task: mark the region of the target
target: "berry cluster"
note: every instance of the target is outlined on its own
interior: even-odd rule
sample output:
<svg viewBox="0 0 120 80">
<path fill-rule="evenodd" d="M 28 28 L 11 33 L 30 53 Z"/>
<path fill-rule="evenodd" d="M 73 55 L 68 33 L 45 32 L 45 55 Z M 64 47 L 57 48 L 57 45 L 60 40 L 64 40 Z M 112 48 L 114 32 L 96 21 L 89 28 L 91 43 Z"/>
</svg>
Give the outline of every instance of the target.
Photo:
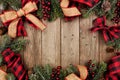
<svg viewBox="0 0 120 80">
<path fill-rule="evenodd" d="M 51 1 L 49 0 L 45 0 L 41 2 L 42 6 L 43 11 L 42 9 L 43 16 L 44 21 L 45 20 L 49 18 L 50 18 L 51 5 Z"/>
<path fill-rule="evenodd" d="M 112 20 L 117 24 L 120 22 L 120 1 L 118 1 L 116 5 L 117 7 L 115 11 L 116 15 Z"/>
<path fill-rule="evenodd" d="M 87 64 L 87 66 L 89 74 L 87 79 L 89 80 L 94 78 L 95 77 L 95 73 L 96 65 L 91 61 L 93 60 L 89 60 Z"/>
<path fill-rule="evenodd" d="M 63 68 L 60 66 L 56 67 L 58 68 L 53 68 L 52 70 L 51 79 L 49 80 L 60 80 L 59 76 L 60 74 L 60 70 Z"/>
</svg>

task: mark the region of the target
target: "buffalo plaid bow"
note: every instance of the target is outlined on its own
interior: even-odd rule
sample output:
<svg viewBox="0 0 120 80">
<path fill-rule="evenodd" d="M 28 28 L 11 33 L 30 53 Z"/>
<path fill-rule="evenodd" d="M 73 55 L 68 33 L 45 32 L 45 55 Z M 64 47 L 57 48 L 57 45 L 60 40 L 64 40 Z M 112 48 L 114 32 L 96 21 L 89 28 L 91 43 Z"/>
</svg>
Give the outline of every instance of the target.
<svg viewBox="0 0 120 80">
<path fill-rule="evenodd" d="M 113 57 L 110 61 L 109 65 L 108 66 L 108 71 L 106 75 L 106 80 L 120 80 L 120 55 Z"/>
<path fill-rule="evenodd" d="M 105 42 L 109 41 L 113 41 L 115 39 L 119 38 L 120 31 L 120 27 L 118 26 L 114 26 L 110 27 L 106 25 L 106 19 L 103 15 L 102 17 L 99 17 L 93 21 L 94 27 L 90 30 L 93 32 L 99 31 L 102 32 Z"/>
<path fill-rule="evenodd" d="M 24 67 L 22 63 L 22 61 L 19 55 L 17 55 L 9 48 L 5 50 L 2 52 L 3 58 L 4 56 L 4 60 L 6 63 L 8 68 L 10 68 L 12 72 L 13 72 L 17 79 L 18 80 L 28 80 L 28 76 L 27 72 Z"/>
</svg>

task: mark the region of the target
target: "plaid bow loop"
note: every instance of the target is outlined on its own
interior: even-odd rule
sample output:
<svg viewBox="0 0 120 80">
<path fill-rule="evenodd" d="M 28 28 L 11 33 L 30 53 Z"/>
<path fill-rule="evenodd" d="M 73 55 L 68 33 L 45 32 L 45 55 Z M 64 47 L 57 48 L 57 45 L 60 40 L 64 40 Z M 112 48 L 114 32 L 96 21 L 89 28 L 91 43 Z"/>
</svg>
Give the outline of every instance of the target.
<svg viewBox="0 0 120 80">
<path fill-rule="evenodd" d="M 108 66 L 108 71 L 106 76 L 106 80 L 120 80 L 120 55 L 113 57 L 110 61 L 109 65 Z"/>
<path fill-rule="evenodd" d="M 119 38 L 120 31 L 120 27 L 118 26 L 112 26 L 110 27 L 106 25 L 106 18 L 103 16 L 101 17 L 96 18 L 93 22 L 94 26 L 91 30 L 93 32 L 99 31 L 102 32 L 105 42 L 112 41 L 115 39 Z"/>
<path fill-rule="evenodd" d="M 92 7 L 98 3 L 100 1 L 98 0 L 72 0 L 83 4 L 84 4 L 90 7 Z"/>
<path fill-rule="evenodd" d="M 8 69 L 9 68 L 11 68 L 12 71 L 18 80 L 28 80 L 28 78 L 27 71 L 25 69 L 23 63 L 22 65 L 22 61 L 19 55 L 17 55 L 9 48 L 5 50 L 2 52 L 3 58 L 4 56 L 4 60 L 7 64 Z"/>
</svg>

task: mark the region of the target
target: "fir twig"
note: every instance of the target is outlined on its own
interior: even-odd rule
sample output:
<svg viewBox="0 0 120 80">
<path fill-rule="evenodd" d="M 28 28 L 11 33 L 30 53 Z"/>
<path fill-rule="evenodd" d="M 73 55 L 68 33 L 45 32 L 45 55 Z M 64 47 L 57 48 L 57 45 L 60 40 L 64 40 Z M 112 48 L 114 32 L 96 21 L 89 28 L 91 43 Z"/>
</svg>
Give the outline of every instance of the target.
<svg viewBox="0 0 120 80">
<path fill-rule="evenodd" d="M 47 65 L 44 67 L 37 66 L 33 68 L 33 72 L 35 72 L 33 74 L 29 75 L 29 79 L 32 80 L 49 80 L 51 76 L 52 71 L 52 67 L 49 65 Z"/>
<path fill-rule="evenodd" d="M 51 9 L 49 21 L 53 21 L 59 17 L 62 18 L 63 17 L 63 13 L 61 8 L 60 5 L 59 0 L 51 0 Z"/>
<path fill-rule="evenodd" d="M 97 69 L 95 77 L 94 76 L 93 80 L 98 80 L 102 77 L 104 73 L 107 69 L 107 64 L 103 62 L 101 62 Z"/>
<path fill-rule="evenodd" d="M 83 17 L 85 17 L 85 18 L 89 16 L 92 11 L 100 4 L 101 4 L 101 1 L 98 2 L 100 3 L 98 3 L 93 7 L 88 10 L 84 15 L 83 13 Z"/>
<path fill-rule="evenodd" d="M 21 8 L 21 0 L 0 0 L 0 3 L 3 4 L 4 9 L 8 9 L 9 8 L 8 5 L 15 10 L 19 10 L 17 9 Z"/>
<path fill-rule="evenodd" d="M 15 76 L 11 73 L 8 73 L 6 77 L 7 80 L 16 80 Z"/>
<path fill-rule="evenodd" d="M 3 41 L 0 46 L 0 53 L 7 48 L 11 48 L 15 53 L 17 53 L 24 49 L 25 43 L 26 45 L 26 40 L 25 40 L 22 38 L 20 38 L 13 40 L 7 35 L 5 35 L 4 34 L 3 38 L 2 42 Z"/>
</svg>

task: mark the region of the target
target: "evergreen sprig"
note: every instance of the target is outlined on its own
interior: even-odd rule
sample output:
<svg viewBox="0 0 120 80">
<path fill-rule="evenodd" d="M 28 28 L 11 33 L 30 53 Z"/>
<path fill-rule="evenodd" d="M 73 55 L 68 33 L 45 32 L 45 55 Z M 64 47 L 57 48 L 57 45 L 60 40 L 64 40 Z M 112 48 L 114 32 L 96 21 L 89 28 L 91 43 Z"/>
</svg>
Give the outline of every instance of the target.
<svg viewBox="0 0 120 80">
<path fill-rule="evenodd" d="M 52 71 L 52 67 L 49 65 L 47 65 L 43 67 L 37 66 L 34 67 L 33 70 L 34 73 L 30 75 L 29 74 L 29 79 L 32 80 L 49 80 L 51 76 Z"/>
<path fill-rule="evenodd" d="M 60 6 L 60 4 L 59 0 L 50 0 L 51 3 L 50 8 L 51 9 L 49 13 L 50 17 L 49 19 L 48 17 L 48 21 L 53 21 L 57 19 L 58 18 L 62 18 L 64 16 L 62 10 Z M 42 5 L 42 1 L 40 0 L 40 5 L 38 5 L 37 16 L 42 19 L 43 17 L 43 13 L 44 15 Z M 46 1 L 48 0 L 44 0 Z"/>
<path fill-rule="evenodd" d="M 52 72 L 52 68 L 53 69 L 50 65 L 46 65 L 43 67 L 39 66 L 35 66 L 33 69 L 33 73 L 30 75 L 29 74 L 29 79 L 32 80 L 50 80 Z M 66 76 L 72 73 L 76 73 L 77 75 L 78 71 L 77 68 L 75 66 L 71 65 L 66 69 L 61 69 L 60 74 L 59 76 L 60 80 L 64 80 Z"/>
<path fill-rule="evenodd" d="M 107 69 L 107 64 L 103 62 L 99 62 L 101 63 L 99 64 L 94 61 L 89 61 L 87 65 L 88 69 L 88 74 L 89 72 L 87 79 L 85 80 L 100 80 L 101 78 L 102 76 L 103 78 L 103 75 Z"/>
<path fill-rule="evenodd" d="M 26 40 L 22 38 L 14 39 L 16 40 L 11 39 L 8 35 L 4 35 L 3 38 L 3 39 L 0 45 L 0 53 L 7 48 L 11 48 L 15 53 L 17 53 L 24 49 L 24 48 L 26 44 Z"/>
<path fill-rule="evenodd" d="M 0 67 L 2 65 L 3 59 L 3 57 L 0 53 Z"/>
<path fill-rule="evenodd" d="M 58 17 L 62 18 L 63 16 L 63 14 L 62 9 L 61 9 L 59 0 L 51 0 L 51 9 L 49 21 L 53 21 L 57 19 Z"/>
<path fill-rule="evenodd" d="M 6 9 L 10 8 L 9 7 L 9 6 L 15 10 L 19 10 L 17 9 L 21 8 L 21 0 L 0 0 L 0 4 L 3 4 L 3 8 Z"/>
<path fill-rule="evenodd" d="M 9 73 L 8 73 L 6 77 L 7 80 L 16 80 L 15 76 L 13 75 L 15 74 Z"/>
<path fill-rule="evenodd" d="M 72 73 L 79 74 L 79 73 L 77 69 L 74 65 L 70 64 L 67 69 L 62 69 L 60 72 L 60 76 L 59 76 L 61 80 L 64 80 L 66 76 Z"/>
<path fill-rule="evenodd" d="M 96 74 L 94 78 L 92 79 L 94 80 L 98 80 L 102 77 L 104 73 L 107 69 L 107 64 L 103 62 L 101 62 L 98 66 L 96 70 Z"/>
<path fill-rule="evenodd" d="M 112 46 L 116 49 L 120 49 L 120 39 L 116 39 L 113 41 L 109 41 L 106 43 L 108 46 Z"/>
<path fill-rule="evenodd" d="M 116 7 L 117 0 L 109 0 L 111 7 L 109 11 L 105 12 L 106 11 L 102 8 L 102 4 L 107 0 L 100 0 L 94 7 L 90 8 L 87 7 L 87 10 L 82 10 L 83 16 L 85 18 L 89 17 L 90 15 L 94 13 L 98 16 L 103 16 L 104 14 L 107 18 L 107 19 L 111 20 L 114 16 L 115 15 L 114 11 Z"/>
</svg>

